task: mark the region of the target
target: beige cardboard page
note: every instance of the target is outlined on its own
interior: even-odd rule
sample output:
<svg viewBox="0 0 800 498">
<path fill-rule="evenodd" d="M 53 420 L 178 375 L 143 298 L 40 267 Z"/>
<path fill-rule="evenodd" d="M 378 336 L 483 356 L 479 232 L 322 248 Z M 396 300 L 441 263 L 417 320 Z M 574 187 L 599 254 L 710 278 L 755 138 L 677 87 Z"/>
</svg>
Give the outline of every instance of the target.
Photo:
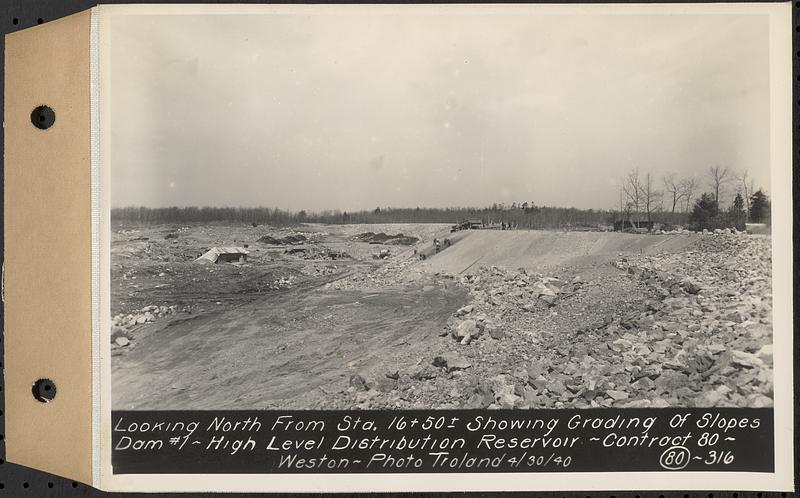
<svg viewBox="0 0 800 498">
<path fill-rule="evenodd" d="M 88 483 L 92 477 L 92 363 L 90 144 L 90 15 L 89 11 L 6 36 L 5 60 L 5 259 L 4 266 L 6 446 L 8 461 Z M 32 384 L 39 378 L 53 379 L 58 392 L 50 403 L 38 402 L 32 395 Z M 30 112 L 40 104 L 53 108 L 56 118 L 53 126 L 44 131 L 32 125 Z"/>
</svg>

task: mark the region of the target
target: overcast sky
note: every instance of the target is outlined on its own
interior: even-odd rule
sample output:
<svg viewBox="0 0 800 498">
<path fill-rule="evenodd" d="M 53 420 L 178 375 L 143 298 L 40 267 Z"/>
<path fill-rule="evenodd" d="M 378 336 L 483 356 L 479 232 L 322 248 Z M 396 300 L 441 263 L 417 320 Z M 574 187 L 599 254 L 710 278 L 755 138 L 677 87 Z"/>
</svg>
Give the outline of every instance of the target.
<svg viewBox="0 0 800 498">
<path fill-rule="evenodd" d="M 527 201 L 542 205 L 612 208 L 618 204 L 617 184 L 633 168 L 656 174 L 696 175 L 705 185 L 709 166 L 720 165 L 735 170 L 748 169 L 757 186 L 769 187 L 769 137 L 768 18 L 763 15 L 638 15 L 634 16 L 422 15 L 409 13 L 401 15 L 207 15 L 115 16 L 111 18 L 111 128 L 112 206 L 263 206 L 312 210 L 431 206 L 474 206 Z"/>
</svg>

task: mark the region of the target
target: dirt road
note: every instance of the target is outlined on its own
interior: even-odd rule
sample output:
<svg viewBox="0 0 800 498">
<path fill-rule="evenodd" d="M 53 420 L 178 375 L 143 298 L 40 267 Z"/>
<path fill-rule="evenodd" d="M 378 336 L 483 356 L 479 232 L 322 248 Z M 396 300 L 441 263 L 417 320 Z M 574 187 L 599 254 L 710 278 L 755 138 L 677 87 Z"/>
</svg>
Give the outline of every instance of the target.
<svg viewBox="0 0 800 498">
<path fill-rule="evenodd" d="M 162 323 L 125 355 L 115 359 L 113 366 L 113 406 L 117 409 L 167 409 L 324 408 L 328 392 L 346 390 L 351 374 L 368 372 L 389 364 L 399 367 L 415 362 L 424 354 L 430 339 L 438 335 L 448 317 L 465 302 L 466 292 L 462 287 L 446 282 L 424 283 L 409 287 L 371 292 L 324 290 L 318 287 L 297 288 L 225 311 L 175 319 Z"/>
</svg>

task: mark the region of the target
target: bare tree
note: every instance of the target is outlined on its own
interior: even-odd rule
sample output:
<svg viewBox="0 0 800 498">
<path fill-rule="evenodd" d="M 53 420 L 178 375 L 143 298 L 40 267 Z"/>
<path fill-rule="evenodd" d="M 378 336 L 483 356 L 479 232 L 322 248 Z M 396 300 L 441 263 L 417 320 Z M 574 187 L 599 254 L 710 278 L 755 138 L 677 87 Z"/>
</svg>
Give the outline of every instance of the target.
<svg viewBox="0 0 800 498">
<path fill-rule="evenodd" d="M 752 178 L 748 178 L 748 171 L 745 169 L 741 175 L 737 178 L 740 183 L 740 188 L 744 196 L 745 205 L 746 211 L 749 218 L 750 206 L 750 198 L 755 190 L 754 181 Z"/>
<path fill-rule="evenodd" d="M 689 177 L 681 180 L 681 186 L 684 194 L 685 208 L 685 212 L 687 213 L 690 211 L 693 200 L 693 197 L 698 185 L 697 179 L 694 177 Z"/>
<path fill-rule="evenodd" d="M 669 173 L 662 178 L 662 182 L 664 186 L 664 193 L 668 196 L 668 200 L 671 201 L 671 212 L 674 214 L 677 207 L 681 201 L 687 194 L 687 193 L 684 187 L 683 181 L 679 181 L 674 173 Z"/>
<path fill-rule="evenodd" d="M 640 219 L 639 213 L 642 206 L 642 197 L 641 199 L 642 187 L 638 169 L 635 169 L 627 175 L 623 182 L 622 188 L 625 195 L 627 208 L 635 214 L 637 228 L 639 227 Z"/>
<path fill-rule="evenodd" d="M 625 225 L 628 220 L 628 213 L 626 208 L 625 195 L 624 182 L 619 185 L 618 191 L 619 195 L 619 206 L 620 220 L 622 223 L 622 227 L 624 230 Z"/>
<path fill-rule="evenodd" d="M 641 192 L 640 194 L 641 202 L 647 216 L 648 225 L 652 226 L 652 213 L 656 211 L 660 208 L 662 193 L 655 189 L 655 181 L 651 174 L 647 173 L 644 178 L 644 181 L 640 185 Z"/>
<path fill-rule="evenodd" d="M 721 197 L 724 193 L 725 187 L 732 179 L 729 171 L 727 167 L 715 166 L 709 169 L 710 180 L 711 184 L 710 185 L 714 194 L 715 206 L 715 212 L 718 213 L 720 209 L 720 201 Z"/>
</svg>

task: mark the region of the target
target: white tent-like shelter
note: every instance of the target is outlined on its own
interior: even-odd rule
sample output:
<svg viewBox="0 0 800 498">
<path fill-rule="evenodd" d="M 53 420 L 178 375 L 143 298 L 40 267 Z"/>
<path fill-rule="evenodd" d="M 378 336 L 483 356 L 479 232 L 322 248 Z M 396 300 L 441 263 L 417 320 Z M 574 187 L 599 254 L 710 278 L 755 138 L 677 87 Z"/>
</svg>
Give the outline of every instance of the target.
<svg viewBox="0 0 800 498">
<path fill-rule="evenodd" d="M 213 247 L 194 261 L 201 262 L 209 262 L 213 263 L 228 262 L 238 262 L 242 263 L 246 261 L 249 251 L 243 247 Z"/>
</svg>

